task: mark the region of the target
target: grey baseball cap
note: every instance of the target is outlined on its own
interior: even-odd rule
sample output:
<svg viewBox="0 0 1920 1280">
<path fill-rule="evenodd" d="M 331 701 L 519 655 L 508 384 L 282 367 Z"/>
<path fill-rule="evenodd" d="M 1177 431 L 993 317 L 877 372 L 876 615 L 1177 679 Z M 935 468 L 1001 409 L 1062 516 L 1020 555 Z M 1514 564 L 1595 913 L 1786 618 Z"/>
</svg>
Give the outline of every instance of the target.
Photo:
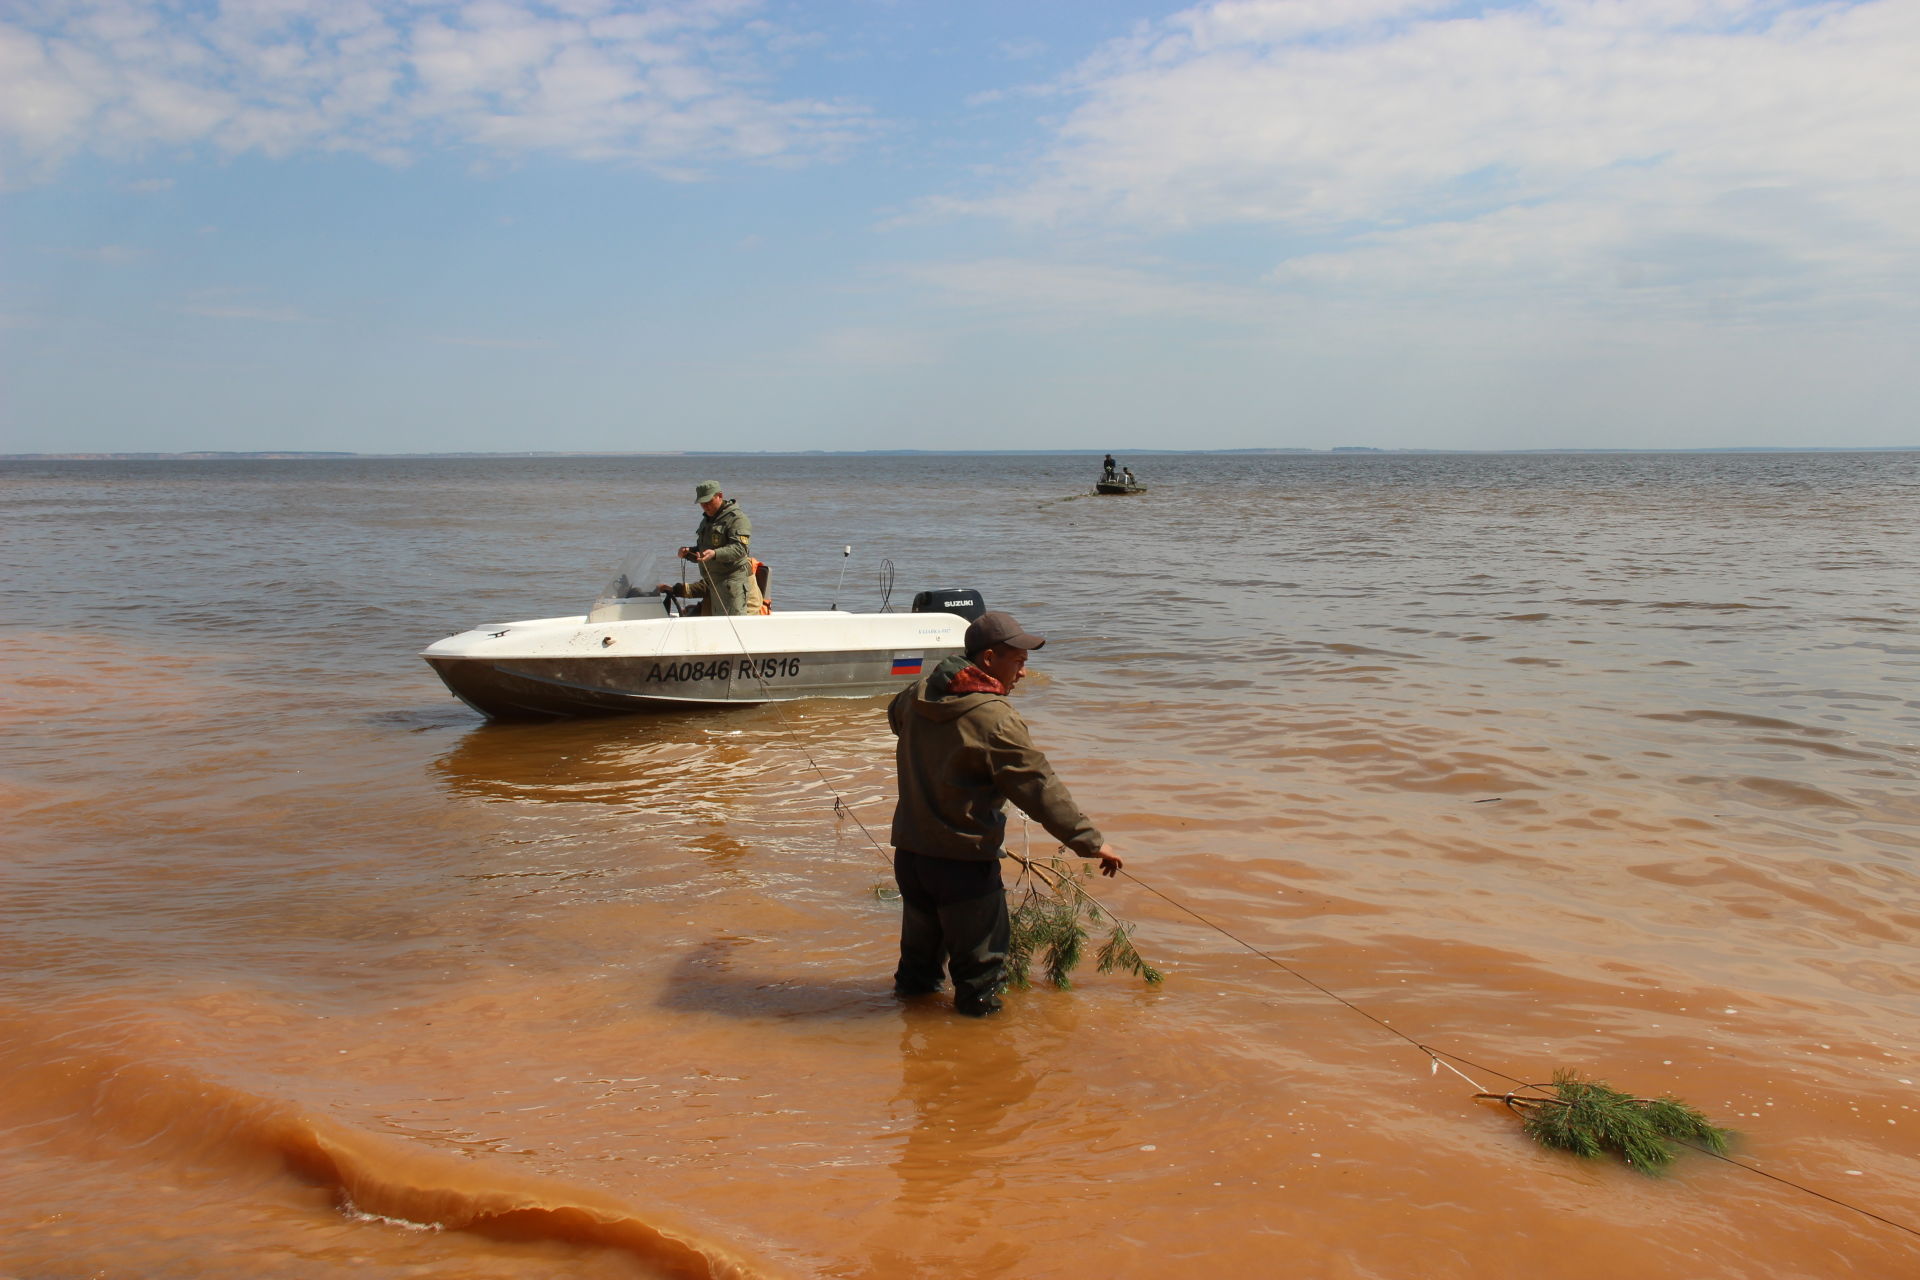
<svg viewBox="0 0 1920 1280">
<path fill-rule="evenodd" d="M 995 645 L 1004 644 L 1027 650 L 1040 649 L 1045 643 L 1045 638 L 1027 633 L 1011 615 L 998 611 L 985 613 L 967 626 L 963 643 L 966 654 L 970 656 Z"/>
<path fill-rule="evenodd" d="M 721 490 L 719 483 L 710 479 L 697 483 L 696 488 L 696 501 L 703 503 L 720 494 Z"/>
</svg>

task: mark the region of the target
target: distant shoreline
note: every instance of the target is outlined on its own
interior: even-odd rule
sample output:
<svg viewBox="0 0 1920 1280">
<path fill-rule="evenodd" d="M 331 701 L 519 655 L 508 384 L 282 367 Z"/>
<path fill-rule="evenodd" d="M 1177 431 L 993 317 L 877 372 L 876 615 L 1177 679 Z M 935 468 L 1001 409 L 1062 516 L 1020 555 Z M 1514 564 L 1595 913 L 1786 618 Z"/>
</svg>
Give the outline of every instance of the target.
<svg viewBox="0 0 1920 1280">
<path fill-rule="evenodd" d="M 0 453 L 0 462 L 86 461 L 166 461 L 591 458 L 864 457 L 1100 456 L 1110 450 L 1095 449 L 883 450 L 623 451 L 476 451 L 413 453 L 374 453 L 276 450 L 242 451 Z M 1386 448 L 1347 446 L 1328 448 L 1147 449 L 1123 448 L 1118 451 L 1132 457 L 1193 455 L 1212 456 L 1309 456 L 1558 455 L 1824 453 L 1920 452 L 1920 444 L 1876 446 L 1743 446 L 1688 448 L 1572 448 L 1510 449 Z"/>
</svg>

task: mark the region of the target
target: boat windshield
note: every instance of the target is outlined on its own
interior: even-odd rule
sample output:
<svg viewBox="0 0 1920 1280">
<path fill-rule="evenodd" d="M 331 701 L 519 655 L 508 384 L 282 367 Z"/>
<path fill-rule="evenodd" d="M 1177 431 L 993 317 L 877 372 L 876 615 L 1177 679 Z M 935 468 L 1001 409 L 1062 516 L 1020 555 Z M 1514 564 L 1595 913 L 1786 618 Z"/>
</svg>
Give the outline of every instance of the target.
<svg viewBox="0 0 1920 1280">
<path fill-rule="evenodd" d="M 675 551 L 648 540 L 634 547 L 622 561 L 615 576 L 601 591 L 594 601 L 590 612 L 598 612 L 621 601 L 645 597 L 658 597 L 661 584 L 673 585 L 689 577 L 694 567 L 678 559 Z"/>
</svg>

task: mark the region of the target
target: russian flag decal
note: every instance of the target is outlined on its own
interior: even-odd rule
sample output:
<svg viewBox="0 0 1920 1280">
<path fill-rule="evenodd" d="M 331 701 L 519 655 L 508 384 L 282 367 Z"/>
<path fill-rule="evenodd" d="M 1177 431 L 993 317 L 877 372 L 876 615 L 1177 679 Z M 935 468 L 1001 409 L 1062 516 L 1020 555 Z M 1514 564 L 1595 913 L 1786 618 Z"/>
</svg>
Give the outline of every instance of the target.
<svg viewBox="0 0 1920 1280">
<path fill-rule="evenodd" d="M 897 654 L 892 658 L 891 673 L 896 676 L 911 675 L 917 675 L 921 673 L 923 665 L 923 654 Z"/>
</svg>

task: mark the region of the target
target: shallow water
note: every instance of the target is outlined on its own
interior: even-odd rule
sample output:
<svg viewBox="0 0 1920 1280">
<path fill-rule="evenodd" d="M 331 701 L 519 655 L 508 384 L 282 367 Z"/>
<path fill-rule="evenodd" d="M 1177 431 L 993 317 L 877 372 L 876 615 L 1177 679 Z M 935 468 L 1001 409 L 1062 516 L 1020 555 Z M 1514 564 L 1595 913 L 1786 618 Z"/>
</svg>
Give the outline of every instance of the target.
<svg viewBox="0 0 1920 1280">
<path fill-rule="evenodd" d="M 5 683 L 0 760 L 0 1274 L 38 1277 L 807 1275 L 1894 1276 L 1915 1272 L 1920 1224 L 1920 788 L 1919 454 L 1138 457 L 1145 497 L 1085 499 L 1086 458 L 751 458 L 0 464 Z M 778 606 L 878 604 L 881 558 L 895 562 L 894 606 L 924 587 L 973 586 L 1051 639 L 1016 697 L 1064 776 L 1140 877 L 1100 887 L 1169 978 L 1161 989 L 1087 972 L 1072 992 L 1020 992 L 987 1024 L 888 997 L 896 906 L 876 896 L 892 778 L 881 699 L 557 725 L 487 726 L 444 693 L 416 651 L 469 624 L 581 610 L 636 536 L 675 546 L 694 526 L 690 482 L 711 472 L 751 512 Z M 1893 1220 L 1892 1227 L 1751 1172 L 1690 1155 L 1664 1181 L 1538 1151 L 1460 1076 L 1148 892 L 1149 884 L 1498 1087 L 1572 1066 L 1639 1093 L 1675 1092 L 1741 1132 L 1741 1160 Z"/>
</svg>

